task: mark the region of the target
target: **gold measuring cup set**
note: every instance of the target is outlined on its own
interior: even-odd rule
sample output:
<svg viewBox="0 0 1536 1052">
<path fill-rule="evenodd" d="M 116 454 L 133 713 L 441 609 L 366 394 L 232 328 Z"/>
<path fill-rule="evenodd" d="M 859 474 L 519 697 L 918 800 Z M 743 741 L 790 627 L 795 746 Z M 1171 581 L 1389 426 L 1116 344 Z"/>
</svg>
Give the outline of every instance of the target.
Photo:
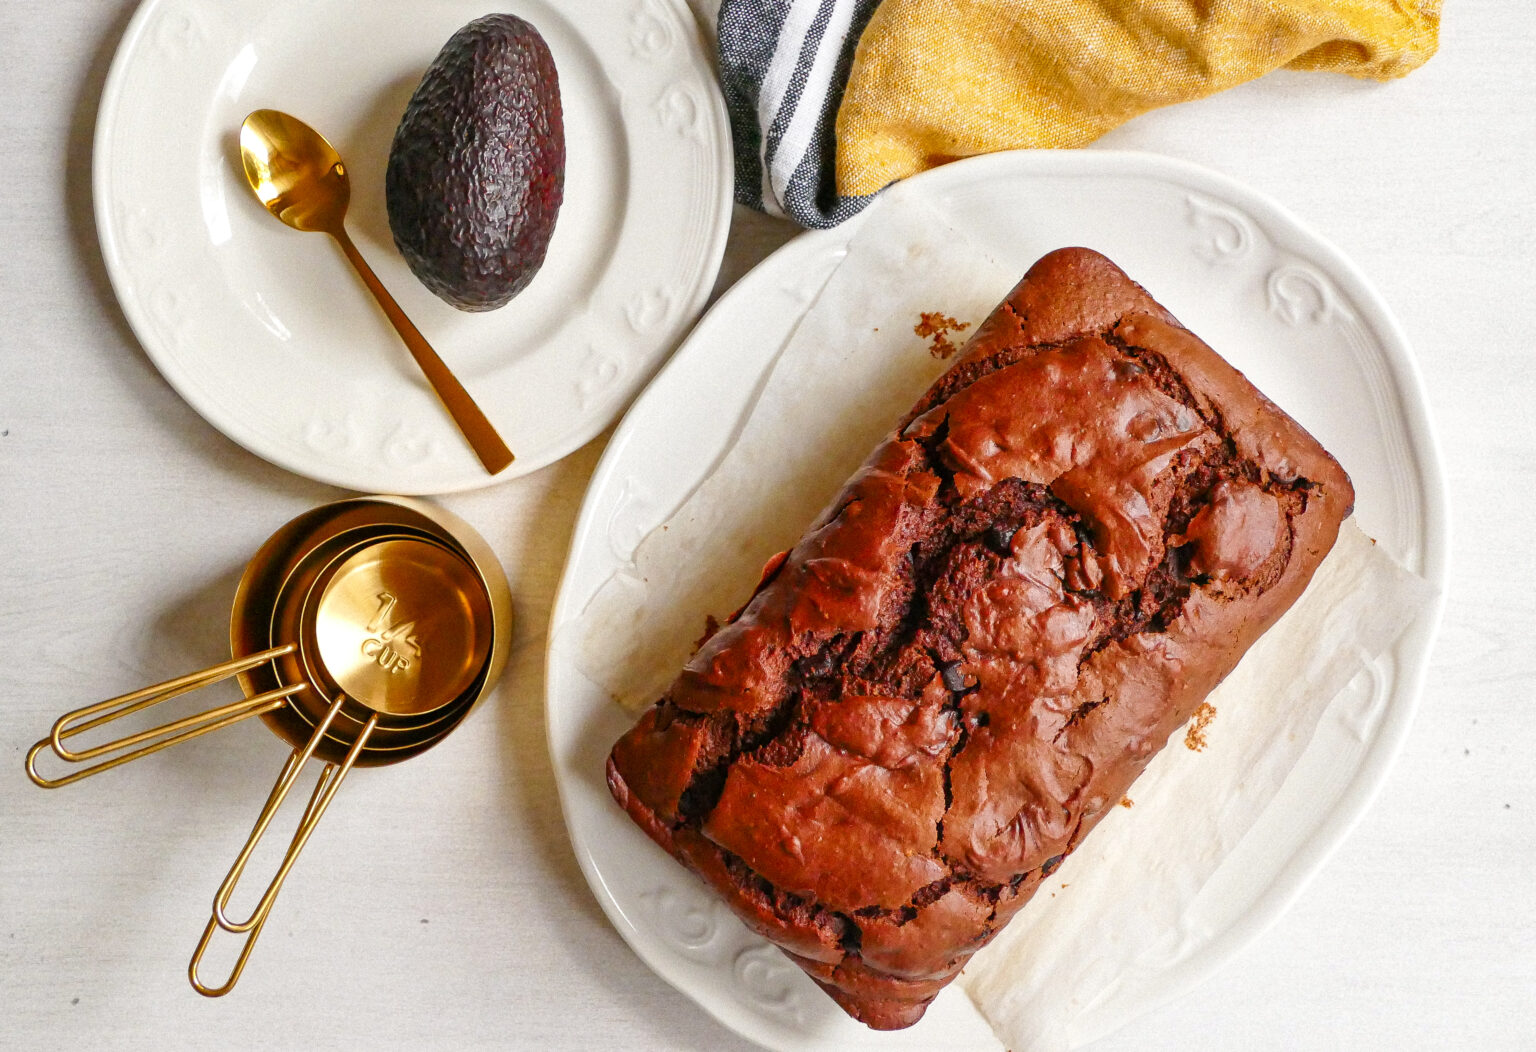
<svg viewBox="0 0 1536 1052">
<path fill-rule="evenodd" d="M 233 865 L 215 895 L 212 914 L 188 966 L 191 983 L 200 994 L 221 997 L 236 984 L 288 873 L 347 774 L 356 766 L 379 766 L 407 759 L 438 743 L 483 700 L 504 667 L 511 628 L 510 593 L 504 573 L 488 545 L 462 520 L 431 504 L 400 497 L 365 497 L 325 505 L 296 517 L 272 535 L 251 559 L 236 589 L 230 625 L 231 661 L 64 714 L 26 756 L 27 775 L 40 787 L 56 788 L 256 715 L 293 750 Z M 278 869 L 247 919 L 231 920 L 229 902 L 260 839 L 311 759 L 325 763 Z M 246 698 L 96 746 L 71 749 L 67 743 L 83 733 L 234 675 Z M 198 975 L 203 956 L 219 930 L 244 937 L 230 975 L 221 985 L 210 986 Z M 44 753 L 75 768 L 52 778 L 38 771 Z"/>
</svg>

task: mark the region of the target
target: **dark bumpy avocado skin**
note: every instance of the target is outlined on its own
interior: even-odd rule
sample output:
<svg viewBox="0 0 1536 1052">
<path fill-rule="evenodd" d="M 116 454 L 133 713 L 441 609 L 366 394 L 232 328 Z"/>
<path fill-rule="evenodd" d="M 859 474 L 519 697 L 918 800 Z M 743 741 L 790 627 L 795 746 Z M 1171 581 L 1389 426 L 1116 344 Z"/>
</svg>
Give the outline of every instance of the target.
<svg viewBox="0 0 1536 1052">
<path fill-rule="evenodd" d="M 392 143 L 386 175 L 386 203 L 393 239 L 414 273 L 435 294 L 462 311 L 485 311 L 503 306 L 530 282 L 544 260 L 562 200 L 565 151 L 561 103 L 555 66 L 547 45 L 532 24 L 509 14 L 493 14 L 476 19 L 453 35 L 430 66 L 408 104 Z"/>
</svg>

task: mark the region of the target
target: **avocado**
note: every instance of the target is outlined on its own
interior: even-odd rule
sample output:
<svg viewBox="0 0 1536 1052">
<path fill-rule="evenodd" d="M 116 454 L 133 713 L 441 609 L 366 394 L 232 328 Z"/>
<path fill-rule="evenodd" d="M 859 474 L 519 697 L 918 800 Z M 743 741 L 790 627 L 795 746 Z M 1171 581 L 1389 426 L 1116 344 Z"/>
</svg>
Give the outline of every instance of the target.
<svg viewBox="0 0 1536 1052">
<path fill-rule="evenodd" d="M 388 218 L 395 243 L 418 279 L 440 298 L 463 311 L 485 311 L 501 307 L 527 286 L 543 263 L 563 197 L 565 150 L 562 112 L 556 67 L 546 42 L 531 23 L 510 14 L 489 14 L 469 23 L 451 37 L 428 68 L 405 109 L 391 146 L 385 183 Z"/>
</svg>

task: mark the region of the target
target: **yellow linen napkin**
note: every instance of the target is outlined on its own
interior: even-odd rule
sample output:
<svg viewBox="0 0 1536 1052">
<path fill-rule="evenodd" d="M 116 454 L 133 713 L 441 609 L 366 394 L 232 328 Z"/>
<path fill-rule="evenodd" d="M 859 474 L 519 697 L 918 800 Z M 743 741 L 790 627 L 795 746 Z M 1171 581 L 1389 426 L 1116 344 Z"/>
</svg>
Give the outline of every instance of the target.
<svg viewBox="0 0 1536 1052">
<path fill-rule="evenodd" d="M 1281 67 L 1325 71 L 1381 80 L 1402 76 L 1426 62 L 1437 47 L 1440 0 L 882 0 L 860 37 L 836 122 L 836 184 L 839 197 L 869 196 L 895 180 L 960 157 L 1014 148 L 1082 146 L 1131 118 L 1157 107 L 1207 96 Z"/>
</svg>

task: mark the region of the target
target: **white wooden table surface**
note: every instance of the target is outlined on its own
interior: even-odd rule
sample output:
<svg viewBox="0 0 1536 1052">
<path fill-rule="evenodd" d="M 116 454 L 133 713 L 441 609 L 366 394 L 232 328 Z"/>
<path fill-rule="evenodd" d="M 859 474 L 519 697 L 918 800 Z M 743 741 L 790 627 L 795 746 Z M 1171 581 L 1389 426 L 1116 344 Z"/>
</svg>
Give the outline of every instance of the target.
<svg viewBox="0 0 1536 1052">
<path fill-rule="evenodd" d="M 520 616 L 511 669 L 493 702 L 444 745 L 407 765 L 362 773 L 347 785 L 293 875 L 238 991 L 210 1002 L 188 990 L 183 972 L 217 884 L 274 777 L 284 749 L 250 723 L 54 794 L 35 790 L 21 772 L 25 750 L 62 710 L 213 661 L 224 651 L 228 602 L 243 561 L 278 523 L 341 493 L 269 466 L 213 431 L 160 379 L 117 310 L 96 243 L 88 183 L 96 99 L 134 0 L 5 0 L 0 22 L 0 698 L 0 1048 L 494 1047 L 712 1050 L 745 1046 L 643 966 L 607 924 L 583 882 L 565 837 L 542 733 L 543 634 L 578 503 L 604 441 L 524 479 L 443 501 L 484 531 L 509 569 Z M 1441 54 L 1410 78 L 1384 87 L 1323 75 L 1280 74 L 1213 99 L 1146 116 L 1102 142 L 1199 161 L 1274 196 L 1335 241 L 1373 280 L 1405 328 L 1427 381 L 1449 483 L 1454 544 L 1449 600 L 1414 733 L 1372 810 L 1290 911 L 1216 978 L 1097 1046 L 1101 1049 L 1536 1048 L 1536 544 L 1536 345 L 1529 320 L 1536 289 L 1536 17 L 1526 2 L 1447 3 Z M 719 288 L 794 233 L 780 222 L 738 212 Z"/>
</svg>

